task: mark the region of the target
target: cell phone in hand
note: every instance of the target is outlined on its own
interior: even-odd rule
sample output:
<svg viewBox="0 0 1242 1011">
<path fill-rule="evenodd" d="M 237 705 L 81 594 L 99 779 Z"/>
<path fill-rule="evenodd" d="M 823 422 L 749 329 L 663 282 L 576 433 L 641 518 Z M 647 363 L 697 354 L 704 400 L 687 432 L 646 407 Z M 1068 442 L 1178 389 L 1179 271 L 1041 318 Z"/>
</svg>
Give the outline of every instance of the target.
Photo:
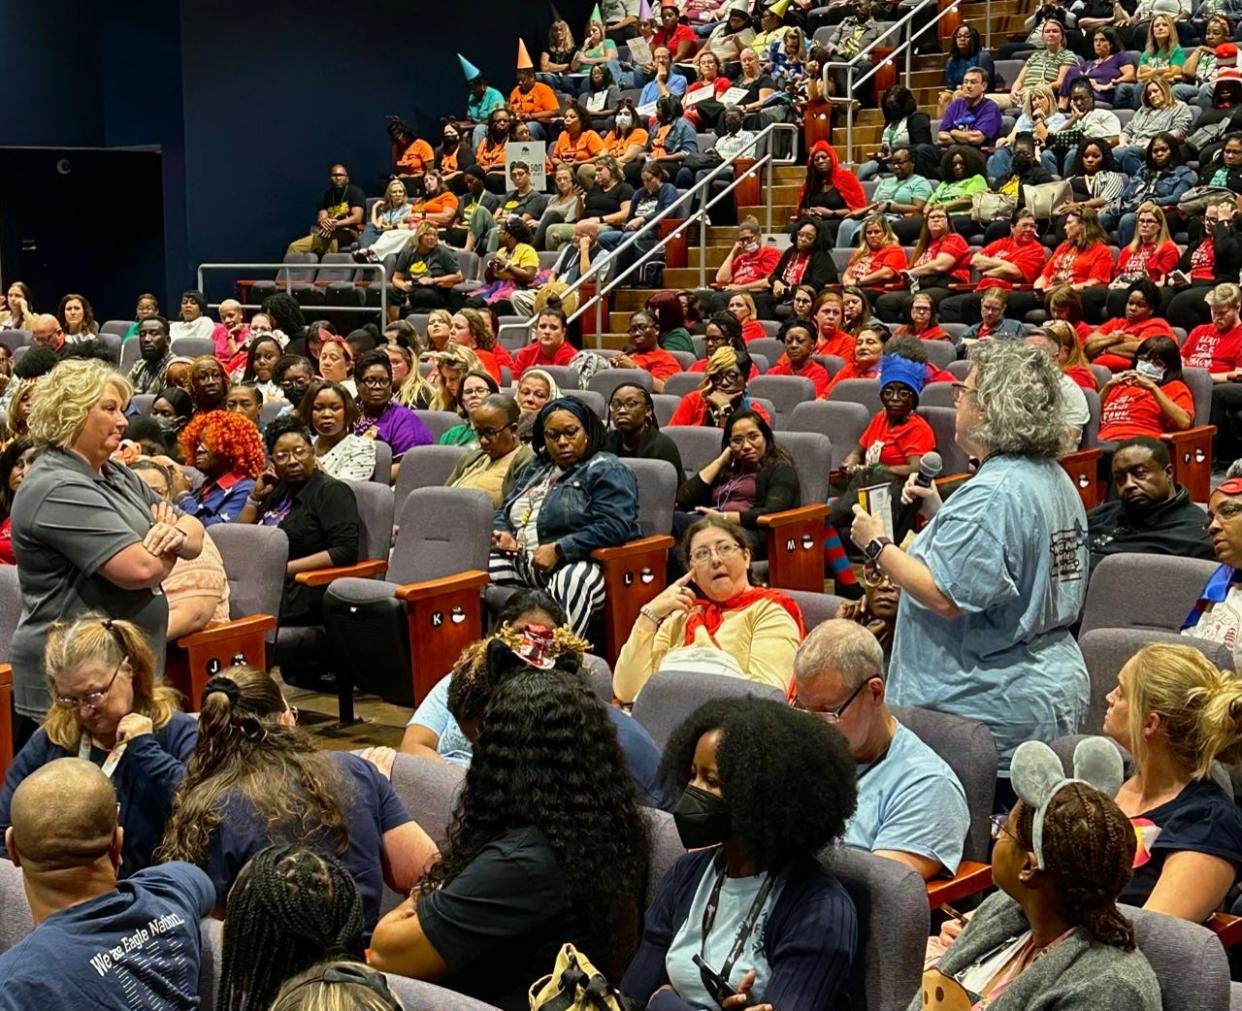
<svg viewBox="0 0 1242 1011">
<path fill-rule="evenodd" d="M 722 976 L 708 965 L 696 952 L 692 957 L 693 961 L 700 970 L 701 978 L 710 995 L 718 1005 L 722 1005 L 727 998 L 737 995 L 738 991 Z"/>
<path fill-rule="evenodd" d="M 1168 277 L 1171 282 L 1176 285 L 1189 285 L 1192 279 L 1183 271 L 1179 269 L 1175 269 L 1169 273 Z"/>
</svg>

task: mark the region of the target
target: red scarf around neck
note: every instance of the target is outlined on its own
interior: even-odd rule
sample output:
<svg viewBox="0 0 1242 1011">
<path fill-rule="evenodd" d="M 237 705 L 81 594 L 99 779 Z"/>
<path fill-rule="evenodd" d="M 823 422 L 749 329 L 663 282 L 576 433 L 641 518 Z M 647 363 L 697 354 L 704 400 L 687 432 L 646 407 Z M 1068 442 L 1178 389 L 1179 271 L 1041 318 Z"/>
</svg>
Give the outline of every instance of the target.
<svg viewBox="0 0 1242 1011">
<path fill-rule="evenodd" d="M 726 613 L 741 610 L 761 600 L 771 600 L 783 607 L 796 622 L 800 641 L 805 638 L 806 631 L 800 608 L 792 599 L 778 591 L 765 587 L 752 587 L 722 603 L 718 603 L 701 597 L 694 601 L 686 623 L 683 645 L 690 646 L 699 627 L 705 628 L 710 638 L 715 642 L 715 634 L 722 623 Z"/>
</svg>

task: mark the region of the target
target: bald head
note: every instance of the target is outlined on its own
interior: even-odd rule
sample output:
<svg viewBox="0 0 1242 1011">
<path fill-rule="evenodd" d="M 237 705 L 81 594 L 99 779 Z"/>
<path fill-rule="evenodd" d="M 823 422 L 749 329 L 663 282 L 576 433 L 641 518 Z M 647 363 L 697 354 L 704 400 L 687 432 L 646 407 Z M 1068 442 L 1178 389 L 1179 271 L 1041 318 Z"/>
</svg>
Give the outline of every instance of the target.
<svg viewBox="0 0 1242 1011">
<path fill-rule="evenodd" d="M 795 656 L 794 668 L 800 691 L 804 682 L 821 676 L 833 674 L 840 676 L 847 690 L 851 691 L 869 679 L 884 676 L 883 650 L 873 633 L 858 623 L 842 619 L 831 619 L 816 626 L 808 635 Z"/>
<path fill-rule="evenodd" d="M 90 762 L 76 758 L 62 758 L 44 765 L 25 779 L 14 792 L 11 803 L 11 843 L 27 875 L 88 866 L 107 856 L 115 841 L 117 825 L 117 799 L 112 785 L 99 769 Z"/>
<path fill-rule="evenodd" d="M 64 343 L 65 339 L 60 323 L 56 316 L 49 314 L 41 314 L 36 317 L 31 327 L 32 337 L 32 344 L 46 346 L 54 350 L 59 350 Z"/>
</svg>

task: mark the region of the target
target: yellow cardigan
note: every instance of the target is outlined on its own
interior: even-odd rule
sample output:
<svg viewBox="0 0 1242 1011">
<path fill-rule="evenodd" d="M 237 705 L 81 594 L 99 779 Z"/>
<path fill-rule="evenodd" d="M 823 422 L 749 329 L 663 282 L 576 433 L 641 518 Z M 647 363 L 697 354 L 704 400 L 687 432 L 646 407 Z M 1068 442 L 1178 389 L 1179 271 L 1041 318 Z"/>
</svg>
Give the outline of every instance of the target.
<svg viewBox="0 0 1242 1011">
<path fill-rule="evenodd" d="M 797 625 L 788 611 L 777 602 L 765 599 L 725 615 L 712 641 L 704 627 L 699 626 L 690 645 L 697 647 L 717 647 L 732 656 L 749 679 L 786 691 L 792 678 L 794 656 L 800 643 Z M 674 612 L 654 632 L 649 621 L 641 617 L 635 624 L 617 660 L 613 680 L 613 690 L 618 699 L 627 703 L 633 701 L 652 674 L 659 669 L 669 650 L 683 648 L 687 614 Z"/>
</svg>

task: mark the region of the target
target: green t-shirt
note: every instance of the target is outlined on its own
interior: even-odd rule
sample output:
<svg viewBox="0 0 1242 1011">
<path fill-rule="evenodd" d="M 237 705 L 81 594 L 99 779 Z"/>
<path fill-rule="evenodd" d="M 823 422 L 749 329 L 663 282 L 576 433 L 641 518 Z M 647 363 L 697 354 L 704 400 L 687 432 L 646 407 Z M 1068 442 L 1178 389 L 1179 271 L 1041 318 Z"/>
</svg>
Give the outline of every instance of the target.
<svg viewBox="0 0 1242 1011">
<path fill-rule="evenodd" d="M 695 348 L 690 334 L 684 327 L 678 327 L 669 331 L 660 338 L 659 343 L 664 350 L 670 351 L 683 351 L 695 354 Z"/>
</svg>

